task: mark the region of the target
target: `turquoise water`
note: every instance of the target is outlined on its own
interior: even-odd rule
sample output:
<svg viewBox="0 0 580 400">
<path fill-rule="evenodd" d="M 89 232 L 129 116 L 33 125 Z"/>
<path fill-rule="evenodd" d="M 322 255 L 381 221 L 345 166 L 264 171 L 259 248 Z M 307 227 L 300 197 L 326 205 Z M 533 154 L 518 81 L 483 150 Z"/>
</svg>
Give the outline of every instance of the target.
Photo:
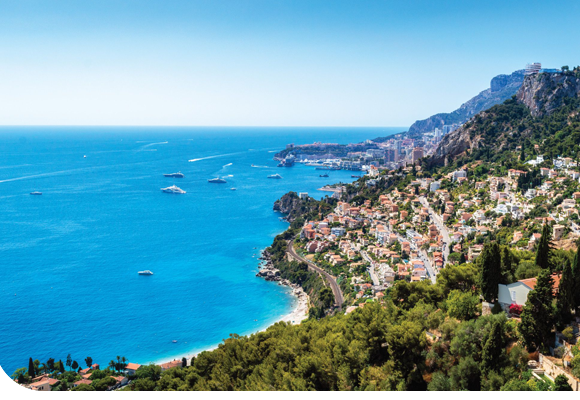
<svg viewBox="0 0 580 400">
<path fill-rule="evenodd" d="M 144 363 L 179 356 L 216 345 L 231 333 L 246 334 L 262 329 L 291 311 L 295 301 L 287 289 L 255 277 L 259 253 L 287 226 L 272 209 L 273 202 L 288 191 L 306 192 L 317 199 L 327 194 L 314 190 L 326 183 L 353 181 L 350 171 L 331 171 L 325 180 L 312 167 L 277 168 L 272 154 L 289 143 L 333 142 L 348 143 L 399 132 L 401 128 L 362 129 L 262 128 L 12 128 L 0 128 L 0 355 L 0 365 L 8 374 L 27 364 L 28 356 L 45 362 L 48 358 L 65 359 L 68 353 L 80 363 L 89 355 L 101 366 L 119 354 L 133 362 Z M 163 194 L 159 189 L 175 183 L 188 192 L 184 195 Z M 224 185 L 206 183 L 208 178 L 230 175 Z M 184 172 L 185 179 L 163 178 L 163 173 Z M 153 270 L 154 276 L 138 276 L 137 270 Z M 284 176 L 280 181 L 266 178 L 275 172 Z M 30 191 L 43 191 L 43 196 L 29 196 Z"/>
</svg>

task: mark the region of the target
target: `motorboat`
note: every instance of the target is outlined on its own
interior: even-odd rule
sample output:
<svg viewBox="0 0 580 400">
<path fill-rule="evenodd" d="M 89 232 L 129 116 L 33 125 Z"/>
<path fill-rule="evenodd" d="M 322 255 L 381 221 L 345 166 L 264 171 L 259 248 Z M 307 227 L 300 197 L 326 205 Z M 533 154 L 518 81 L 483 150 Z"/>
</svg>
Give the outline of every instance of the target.
<svg viewBox="0 0 580 400">
<path fill-rule="evenodd" d="M 209 183 L 226 183 L 226 180 L 222 178 L 218 177 L 217 178 L 209 179 L 208 180 Z"/>
<path fill-rule="evenodd" d="M 153 275 L 153 272 L 149 270 L 145 270 L 143 271 L 139 271 L 138 274 L 141 275 Z"/>
<path fill-rule="evenodd" d="M 165 193 L 178 194 L 184 194 L 187 192 L 174 185 L 171 186 L 166 188 L 162 188 L 161 190 Z"/>
<path fill-rule="evenodd" d="M 31 195 L 42 195 L 42 192 L 36 191 L 34 191 L 29 194 Z"/>
<path fill-rule="evenodd" d="M 274 175 L 269 175 L 268 178 L 273 179 L 282 179 L 282 177 L 278 174 L 272 174 Z"/>
<path fill-rule="evenodd" d="M 176 172 L 178 173 L 174 173 L 164 174 L 164 177 L 179 178 L 184 178 L 184 174 L 180 172 Z"/>
</svg>

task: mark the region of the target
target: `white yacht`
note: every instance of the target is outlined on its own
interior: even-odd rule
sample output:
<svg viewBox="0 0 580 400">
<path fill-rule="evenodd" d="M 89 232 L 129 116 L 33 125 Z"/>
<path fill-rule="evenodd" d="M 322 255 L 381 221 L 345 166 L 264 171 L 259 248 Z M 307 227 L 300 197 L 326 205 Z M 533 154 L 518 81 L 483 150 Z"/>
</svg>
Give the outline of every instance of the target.
<svg viewBox="0 0 580 400">
<path fill-rule="evenodd" d="M 139 271 L 138 274 L 141 275 L 153 275 L 153 272 L 149 270 L 145 270 L 143 271 Z"/>
<path fill-rule="evenodd" d="M 269 175 L 268 178 L 273 179 L 282 179 L 282 177 L 278 174 L 272 174 L 274 175 Z"/>
<path fill-rule="evenodd" d="M 160 189 L 165 193 L 180 194 L 184 194 L 187 192 L 183 190 L 175 185 L 172 185 L 172 186 L 165 188 Z"/>
</svg>

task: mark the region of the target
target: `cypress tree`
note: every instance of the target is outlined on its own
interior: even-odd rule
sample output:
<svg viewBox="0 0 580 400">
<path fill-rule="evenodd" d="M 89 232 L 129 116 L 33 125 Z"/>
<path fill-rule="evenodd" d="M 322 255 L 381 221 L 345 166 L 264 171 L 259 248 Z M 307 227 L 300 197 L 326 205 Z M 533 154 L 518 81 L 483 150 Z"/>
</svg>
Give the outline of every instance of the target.
<svg viewBox="0 0 580 400">
<path fill-rule="evenodd" d="M 489 373 L 491 371 L 497 371 L 501 366 L 501 357 L 503 353 L 504 347 L 503 334 L 501 324 L 497 321 L 493 323 L 490 333 L 487 336 L 482 352 L 482 357 L 481 361 L 482 365 L 482 369 L 485 373 Z"/>
<path fill-rule="evenodd" d="M 556 320 L 559 329 L 563 329 L 563 327 L 571 321 L 572 317 L 571 311 L 573 307 L 575 294 L 574 290 L 575 282 L 570 265 L 566 262 L 561 276 L 557 301 L 556 310 Z"/>
<path fill-rule="evenodd" d="M 548 270 L 542 270 L 539 275 L 536 282 L 535 289 L 529 292 L 527 301 L 521 314 L 521 322 L 518 328 L 524 339 L 525 344 L 529 349 L 534 350 L 537 348 L 544 349 L 548 347 L 553 325 L 553 308 L 552 304 L 553 294 L 553 281 Z"/>
<path fill-rule="evenodd" d="M 512 281 L 514 273 L 513 269 L 512 256 L 511 252 L 506 245 L 503 249 L 501 258 L 502 268 L 502 282 L 500 283 L 506 284 Z"/>
<path fill-rule="evenodd" d="M 184 356 L 182 359 L 182 366 L 183 368 L 187 367 L 187 360 Z"/>
<path fill-rule="evenodd" d="M 550 253 L 552 248 L 551 237 L 551 230 L 548 224 L 544 224 L 536 255 L 535 263 L 543 269 L 551 270 L 550 257 Z"/>
<path fill-rule="evenodd" d="M 501 279 L 501 258 L 499 246 L 497 243 L 487 243 L 484 247 L 481 257 L 482 268 L 481 270 L 479 282 L 484 299 L 489 302 L 493 302 L 497 299 L 498 293 L 498 285 Z"/>
<path fill-rule="evenodd" d="M 29 358 L 28 374 L 32 380 L 33 379 L 36 377 L 35 370 L 35 366 L 32 359 L 33 358 Z"/>
<path fill-rule="evenodd" d="M 60 373 L 64 373 L 65 371 L 64 365 L 62 361 L 63 360 L 59 360 L 59 371 Z"/>
</svg>

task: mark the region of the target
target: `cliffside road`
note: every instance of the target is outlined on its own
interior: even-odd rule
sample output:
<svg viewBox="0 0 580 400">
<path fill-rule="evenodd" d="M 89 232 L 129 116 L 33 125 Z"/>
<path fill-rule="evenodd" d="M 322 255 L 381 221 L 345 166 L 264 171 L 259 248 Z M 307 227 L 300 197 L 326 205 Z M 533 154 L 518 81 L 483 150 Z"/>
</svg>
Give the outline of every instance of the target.
<svg viewBox="0 0 580 400">
<path fill-rule="evenodd" d="M 448 231 L 441 218 L 431 207 L 428 203 L 425 197 L 421 196 L 419 199 L 421 203 L 424 207 L 428 208 L 429 214 L 432 220 L 443 237 L 444 245 L 443 251 L 444 259 L 444 266 L 447 262 L 450 250 L 449 247 L 451 240 Z"/>
<path fill-rule="evenodd" d="M 365 251 L 361 251 L 361 254 L 364 259 L 370 264 L 369 269 L 369 273 L 374 286 L 379 286 L 380 282 L 378 277 L 375 272 L 375 263 Z"/>
<path fill-rule="evenodd" d="M 324 278 L 329 284 L 333 292 L 336 301 L 335 306 L 340 310 L 342 310 L 342 306 L 344 302 L 344 298 L 342 293 L 334 277 L 308 260 L 297 254 L 293 246 L 293 241 L 289 241 L 287 250 L 287 254 L 292 258 L 297 261 L 301 262 L 305 262 L 308 266 L 308 268 L 316 272 L 324 277 Z"/>
</svg>

